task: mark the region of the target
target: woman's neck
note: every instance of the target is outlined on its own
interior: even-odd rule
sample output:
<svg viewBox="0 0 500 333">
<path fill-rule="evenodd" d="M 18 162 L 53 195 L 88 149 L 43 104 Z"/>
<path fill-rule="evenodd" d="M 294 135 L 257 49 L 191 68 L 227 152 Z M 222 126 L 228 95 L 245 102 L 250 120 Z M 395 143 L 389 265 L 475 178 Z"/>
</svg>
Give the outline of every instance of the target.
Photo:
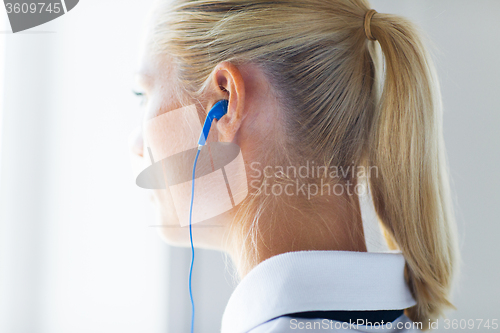
<svg viewBox="0 0 500 333">
<path fill-rule="evenodd" d="M 260 217 L 257 230 L 249 228 L 241 234 L 251 235 L 253 231 L 254 237 L 246 237 L 232 249 L 238 249 L 230 252 L 239 274 L 240 278 L 244 277 L 250 270 L 261 262 L 273 256 L 287 252 L 308 250 L 353 251 L 367 252 L 366 248 L 359 202 L 358 197 L 354 192 L 346 193 L 342 195 L 326 195 L 298 203 L 296 199 L 281 200 L 279 207 L 267 208 Z"/>
</svg>

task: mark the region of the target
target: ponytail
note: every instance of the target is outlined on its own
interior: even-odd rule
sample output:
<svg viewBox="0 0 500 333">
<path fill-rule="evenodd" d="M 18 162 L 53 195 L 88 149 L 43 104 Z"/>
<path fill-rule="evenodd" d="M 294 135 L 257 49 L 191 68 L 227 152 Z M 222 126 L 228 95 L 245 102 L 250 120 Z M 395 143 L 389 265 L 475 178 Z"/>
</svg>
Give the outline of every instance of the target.
<svg viewBox="0 0 500 333">
<path fill-rule="evenodd" d="M 442 129 L 442 108 L 440 91 L 435 69 L 430 56 L 423 44 L 420 34 L 412 23 L 403 18 L 394 15 L 378 13 L 371 19 L 371 32 L 378 42 L 382 51 L 385 65 L 385 78 L 383 87 L 374 86 L 375 112 L 370 133 L 368 163 L 378 168 L 378 177 L 369 179 L 375 208 L 390 246 L 401 250 L 406 260 L 405 276 L 417 304 L 406 310 L 406 315 L 415 322 L 422 322 L 424 330 L 429 328 L 429 321 L 441 316 L 445 307 L 455 308 L 449 300 L 453 276 L 457 270 L 458 252 L 456 229 L 450 196 L 450 190 Z M 381 59 L 378 44 L 367 40 L 375 69 L 375 76 L 382 77 Z M 375 79 L 376 84 L 383 81 Z"/>
</svg>

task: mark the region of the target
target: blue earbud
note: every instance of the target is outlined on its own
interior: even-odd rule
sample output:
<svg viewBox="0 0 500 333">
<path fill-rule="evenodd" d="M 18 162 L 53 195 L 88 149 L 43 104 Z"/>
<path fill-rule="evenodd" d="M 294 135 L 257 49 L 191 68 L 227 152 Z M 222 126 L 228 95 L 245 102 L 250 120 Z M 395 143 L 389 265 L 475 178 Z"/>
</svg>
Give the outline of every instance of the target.
<svg viewBox="0 0 500 333">
<path fill-rule="evenodd" d="M 213 120 L 216 119 L 218 120 L 227 113 L 228 105 L 228 100 L 219 100 L 211 109 L 208 113 L 206 119 L 204 123 L 203 128 L 198 141 L 199 149 L 206 144 L 206 140 L 208 136 Z"/>
</svg>

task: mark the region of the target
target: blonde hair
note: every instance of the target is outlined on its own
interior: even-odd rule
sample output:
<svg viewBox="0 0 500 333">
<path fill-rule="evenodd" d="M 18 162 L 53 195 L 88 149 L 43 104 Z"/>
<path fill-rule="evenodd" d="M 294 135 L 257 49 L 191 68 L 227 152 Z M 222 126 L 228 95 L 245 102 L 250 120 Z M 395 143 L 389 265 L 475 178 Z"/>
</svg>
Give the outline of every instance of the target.
<svg viewBox="0 0 500 333">
<path fill-rule="evenodd" d="M 237 64 L 252 63 L 261 67 L 271 82 L 273 90 L 283 107 L 283 130 L 295 134 L 284 139 L 286 158 L 296 158 L 302 154 L 311 154 L 324 160 L 327 165 L 346 166 L 352 164 L 378 167 L 378 177 L 369 179 L 374 205 L 388 242 L 392 248 L 401 250 L 406 260 L 405 276 L 417 304 L 404 312 L 411 320 L 423 323 L 424 329 L 428 329 L 428 321 L 438 318 L 446 307 L 454 308 L 449 299 L 453 280 L 459 261 L 456 228 L 453 215 L 442 127 L 442 104 L 438 80 L 430 55 L 423 42 L 424 36 L 411 21 L 393 14 L 376 13 L 371 20 L 371 31 L 376 41 L 367 40 L 363 26 L 365 13 L 372 7 L 365 0 L 196 0 L 176 0 L 155 11 L 152 44 L 154 50 L 169 54 L 175 62 L 180 85 L 189 96 L 199 99 L 210 83 L 210 76 L 217 63 L 227 61 Z M 261 200 L 259 208 L 248 204 L 242 214 L 251 221 L 246 230 L 257 231 L 256 222 L 269 204 Z M 248 239 L 243 232 L 239 241 L 248 248 L 246 261 L 258 260 L 250 253 L 257 234 Z"/>
</svg>

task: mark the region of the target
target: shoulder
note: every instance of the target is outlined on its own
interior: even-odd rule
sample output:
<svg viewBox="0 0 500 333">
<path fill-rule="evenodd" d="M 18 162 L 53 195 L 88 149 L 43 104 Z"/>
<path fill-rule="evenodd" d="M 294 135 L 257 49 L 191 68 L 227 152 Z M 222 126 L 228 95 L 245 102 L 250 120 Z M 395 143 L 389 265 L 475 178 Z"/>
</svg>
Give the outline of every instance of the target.
<svg viewBox="0 0 500 333">
<path fill-rule="evenodd" d="M 285 316 L 270 320 L 252 329 L 247 333 L 279 333 L 304 332 L 313 333 L 336 332 L 371 332 L 394 333 L 414 333 L 421 332 L 421 325 L 413 322 L 405 315 L 403 315 L 394 321 L 389 323 L 383 328 L 379 326 L 361 325 L 357 325 L 355 322 L 351 323 L 325 319 L 311 319 L 293 318 Z"/>
</svg>

